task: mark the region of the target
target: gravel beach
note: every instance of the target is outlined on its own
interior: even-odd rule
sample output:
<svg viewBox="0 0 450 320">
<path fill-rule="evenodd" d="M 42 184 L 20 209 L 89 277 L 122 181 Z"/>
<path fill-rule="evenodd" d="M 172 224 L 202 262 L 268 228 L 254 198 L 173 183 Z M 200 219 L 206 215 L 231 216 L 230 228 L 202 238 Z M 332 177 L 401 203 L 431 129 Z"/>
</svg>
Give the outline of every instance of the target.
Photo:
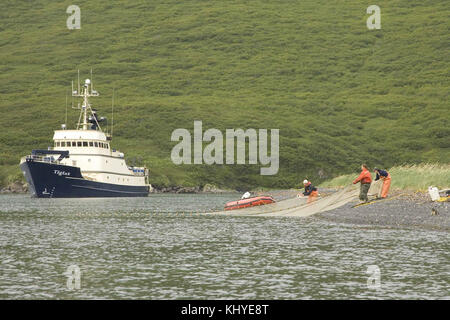
<svg viewBox="0 0 450 320">
<path fill-rule="evenodd" d="M 339 208 L 332 210 L 316 214 L 315 218 L 341 223 L 398 228 L 419 228 L 440 231 L 450 232 L 450 202 L 432 202 L 427 193 L 418 193 L 397 191 L 392 193 L 386 200 L 380 200 L 372 204 L 352 208 L 355 204 L 360 203 L 356 200 Z M 432 215 L 433 207 L 439 213 L 436 215 Z"/>
<path fill-rule="evenodd" d="M 357 199 L 339 208 L 315 214 L 310 218 L 315 219 L 327 220 L 333 222 L 387 228 L 406 228 L 410 229 L 414 228 L 450 232 L 450 202 L 432 202 L 427 192 L 417 192 L 401 190 L 392 190 L 386 200 L 380 200 L 370 204 L 353 208 L 351 207 L 359 203 Z M 304 190 L 291 190 L 273 191 L 270 192 L 278 201 L 294 197 Z M 331 188 L 318 188 L 321 196 L 328 196 L 339 190 Z M 432 208 L 437 209 L 438 215 L 432 215 Z"/>
</svg>

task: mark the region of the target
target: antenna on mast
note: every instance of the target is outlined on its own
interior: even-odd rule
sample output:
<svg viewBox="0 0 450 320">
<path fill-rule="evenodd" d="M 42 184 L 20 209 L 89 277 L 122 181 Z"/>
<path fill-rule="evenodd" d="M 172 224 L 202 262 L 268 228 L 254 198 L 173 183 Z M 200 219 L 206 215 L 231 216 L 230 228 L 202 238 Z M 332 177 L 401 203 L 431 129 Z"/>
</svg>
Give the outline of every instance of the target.
<svg viewBox="0 0 450 320">
<path fill-rule="evenodd" d="M 114 100 L 115 90 L 113 87 L 112 103 L 112 109 L 111 124 L 111 140 L 113 135 L 113 131 L 114 117 L 113 119 L 114 111 Z"/>
<path fill-rule="evenodd" d="M 74 98 L 73 100 L 74 95 L 73 84 L 73 80 L 71 81 L 72 85 L 72 89 L 71 93 L 72 99 L 72 106 L 71 104 L 72 110 L 74 108 L 73 104 L 74 106 Z"/>
<path fill-rule="evenodd" d="M 67 115 L 68 101 L 68 97 L 66 92 L 66 103 L 65 118 L 64 129 L 66 128 L 67 124 Z"/>
<path fill-rule="evenodd" d="M 106 120 L 104 117 L 101 117 L 98 122 L 97 115 L 95 109 L 92 109 L 89 101 L 89 97 L 98 97 L 99 93 L 93 89 L 92 76 L 92 67 L 91 70 L 91 79 L 86 79 L 82 87 L 80 87 L 80 73 L 78 68 L 77 86 L 78 90 L 73 90 L 73 80 L 72 83 L 72 109 L 73 107 L 73 98 L 75 97 L 84 98 L 81 107 L 79 101 L 76 109 L 80 109 L 80 116 L 77 125 L 77 130 L 79 130 L 82 125 L 82 130 L 86 130 L 95 129 L 102 130 L 99 122 Z M 67 97 L 66 99 L 66 122 L 67 120 Z"/>
</svg>

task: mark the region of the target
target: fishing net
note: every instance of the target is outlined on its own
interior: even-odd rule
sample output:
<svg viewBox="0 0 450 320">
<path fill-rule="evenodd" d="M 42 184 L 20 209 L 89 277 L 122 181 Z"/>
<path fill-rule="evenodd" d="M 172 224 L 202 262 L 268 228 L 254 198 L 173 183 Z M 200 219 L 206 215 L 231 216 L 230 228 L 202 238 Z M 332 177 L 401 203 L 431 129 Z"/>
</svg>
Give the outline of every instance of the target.
<svg viewBox="0 0 450 320">
<path fill-rule="evenodd" d="M 298 217 L 306 217 L 318 213 L 338 208 L 354 200 L 358 199 L 359 191 L 359 184 L 348 186 L 332 194 L 325 197 L 320 197 L 315 201 L 311 203 L 306 203 L 308 198 L 304 197 L 299 198 L 297 197 L 280 201 L 272 204 L 235 210 L 229 211 L 221 211 L 206 213 L 210 214 L 243 215 L 248 216 L 275 216 Z M 382 185 L 382 181 L 374 181 L 371 186 L 368 193 L 369 196 L 377 196 L 379 193 Z"/>
</svg>

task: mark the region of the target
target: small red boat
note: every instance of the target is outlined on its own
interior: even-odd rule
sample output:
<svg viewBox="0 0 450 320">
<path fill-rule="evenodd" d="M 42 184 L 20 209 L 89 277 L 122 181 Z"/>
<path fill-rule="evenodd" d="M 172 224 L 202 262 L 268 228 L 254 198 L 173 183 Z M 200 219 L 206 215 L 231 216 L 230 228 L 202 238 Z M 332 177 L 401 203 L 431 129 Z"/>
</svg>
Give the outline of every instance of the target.
<svg viewBox="0 0 450 320">
<path fill-rule="evenodd" d="M 232 210 L 246 208 L 250 207 L 263 205 L 273 203 L 276 201 L 270 196 L 255 196 L 257 197 L 253 197 L 236 201 L 231 201 L 227 203 L 226 204 L 224 209 L 227 210 Z"/>
</svg>

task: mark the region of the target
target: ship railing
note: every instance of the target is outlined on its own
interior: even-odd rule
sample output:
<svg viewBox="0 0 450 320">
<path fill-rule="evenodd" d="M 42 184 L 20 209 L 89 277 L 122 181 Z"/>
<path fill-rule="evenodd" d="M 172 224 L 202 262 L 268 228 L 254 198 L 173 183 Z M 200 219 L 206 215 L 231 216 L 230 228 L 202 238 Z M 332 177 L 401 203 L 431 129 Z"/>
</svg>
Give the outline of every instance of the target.
<svg viewBox="0 0 450 320">
<path fill-rule="evenodd" d="M 34 158 L 33 160 L 38 161 L 38 160 L 44 162 L 55 163 L 59 163 L 62 159 L 70 157 L 69 156 L 69 151 L 63 150 L 54 150 L 34 149 L 36 150 L 32 150 L 32 152 L 30 156 Z M 53 155 L 57 156 L 58 154 L 59 156 L 56 160 Z"/>
<path fill-rule="evenodd" d="M 52 156 L 34 155 L 29 155 L 25 158 L 28 160 L 30 160 L 38 162 L 52 163 L 56 164 L 60 162 Z"/>
</svg>

